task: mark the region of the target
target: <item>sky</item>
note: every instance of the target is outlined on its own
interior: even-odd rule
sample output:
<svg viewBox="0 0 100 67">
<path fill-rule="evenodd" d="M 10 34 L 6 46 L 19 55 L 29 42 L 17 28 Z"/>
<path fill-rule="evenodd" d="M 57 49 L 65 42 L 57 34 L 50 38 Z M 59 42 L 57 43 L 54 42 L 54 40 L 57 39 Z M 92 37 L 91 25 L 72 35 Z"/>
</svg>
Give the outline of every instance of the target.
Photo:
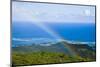
<svg viewBox="0 0 100 67">
<path fill-rule="evenodd" d="M 93 6 L 83 6 L 73 5 L 69 5 L 53 4 L 39 3 L 23 2 L 12 2 L 12 21 L 15 22 L 51 22 L 49 23 L 54 22 L 52 23 L 56 22 L 54 23 L 58 22 L 56 23 L 62 23 L 62 22 L 66 23 L 70 22 L 71 24 L 71 22 L 78 23 L 95 23 L 95 7 Z"/>
</svg>

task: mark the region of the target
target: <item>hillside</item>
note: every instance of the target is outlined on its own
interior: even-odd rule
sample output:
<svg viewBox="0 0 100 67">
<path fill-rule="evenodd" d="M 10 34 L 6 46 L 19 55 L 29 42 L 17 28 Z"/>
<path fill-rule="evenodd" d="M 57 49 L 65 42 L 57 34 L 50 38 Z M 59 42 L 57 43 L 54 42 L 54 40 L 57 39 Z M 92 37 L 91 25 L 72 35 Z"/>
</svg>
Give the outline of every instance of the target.
<svg viewBox="0 0 100 67">
<path fill-rule="evenodd" d="M 62 63 L 77 62 L 91 61 L 95 61 L 96 59 L 96 51 L 92 48 L 94 47 L 89 46 L 86 44 L 72 44 L 65 41 L 60 41 L 62 42 L 58 42 L 54 44 L 49 43 L 52 44 L 47 46 L 37 44 L 27 45 L 29 46 L 22 45 L 24 46 L 13 47 L 12 50 L 13 50 L 12 53 L 13 65 L 29 65 L 44 64 L 58 63 Z"/>
</svg>

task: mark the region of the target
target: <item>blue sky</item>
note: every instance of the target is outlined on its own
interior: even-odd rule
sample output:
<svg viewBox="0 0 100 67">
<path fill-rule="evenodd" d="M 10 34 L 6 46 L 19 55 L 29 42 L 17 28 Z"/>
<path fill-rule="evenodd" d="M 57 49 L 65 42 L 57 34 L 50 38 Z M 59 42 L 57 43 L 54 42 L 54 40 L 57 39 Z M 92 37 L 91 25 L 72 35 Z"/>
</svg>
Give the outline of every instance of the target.
<svg viewBox="0 0 100 67">
<path fill-rule="evenodd" d="M 17 22 L 15 21 L 20 21 L 25 22 L 23 21 L 27 22 L 25 21 L 32 22 L 63 22 L 67 23 L 69 22 L 73 22 L 77 23 L 76 22 L 80 23 L 84 22 L 82 23 L 95 23 L 95 7 L 93 6 L 84 6 L 68 5 L 64 5 L 54 4 L 38 3 L 21 2 L 20 2 L 13 2 L 12 5 L 12 21 Z"/>
</svg>

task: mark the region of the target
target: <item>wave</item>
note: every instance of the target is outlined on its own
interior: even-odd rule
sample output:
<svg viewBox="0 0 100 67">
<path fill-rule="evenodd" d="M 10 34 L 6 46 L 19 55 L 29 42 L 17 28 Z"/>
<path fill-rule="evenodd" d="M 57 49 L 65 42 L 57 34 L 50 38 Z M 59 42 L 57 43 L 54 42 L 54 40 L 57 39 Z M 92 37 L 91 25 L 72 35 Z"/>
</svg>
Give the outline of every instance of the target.
<svg viewBox="0 0 100 67">
<path fill-rule="evenodd" d="M 70 40 L 58 39 L 46 38 L 12 38 L 13 41 L 16 41 L 27 42 L 40 43 L 45 43 L 43 42 L 48 43 L 54 42 L 52 43 L 56 42 L 65 41 L 68 43 L 75 44 L 97 44 L 94 42 L 83 42 Z"/>
<path fill-rule="evenodd" d="M 11 40 L 16 41 L 31 41 L 28 39 L 18 38 L 14 38 Z"/>
</svg>

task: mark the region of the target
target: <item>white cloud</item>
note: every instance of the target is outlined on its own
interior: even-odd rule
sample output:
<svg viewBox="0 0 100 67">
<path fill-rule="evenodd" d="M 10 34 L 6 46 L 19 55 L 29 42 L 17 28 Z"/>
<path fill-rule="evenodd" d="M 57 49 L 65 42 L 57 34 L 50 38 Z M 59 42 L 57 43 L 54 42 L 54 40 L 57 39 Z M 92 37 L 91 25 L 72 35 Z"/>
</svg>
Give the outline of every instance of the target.
<svg viewBox="0 0 100 67">
<path fill-rule="evenodd" d="M 13 2 L 12 11 L 12 20 L 15 21 L 22 21 L 35 22 L 39 22 L 37 21 L 42 22 L 87 22 L 85 23 L 90 22 L 95 22 L 95 7 L 87 6 L 78 6 L 68 5 L 64 5 L 48 4 L 34 3 L 20 2 Z"/>
</svg>

